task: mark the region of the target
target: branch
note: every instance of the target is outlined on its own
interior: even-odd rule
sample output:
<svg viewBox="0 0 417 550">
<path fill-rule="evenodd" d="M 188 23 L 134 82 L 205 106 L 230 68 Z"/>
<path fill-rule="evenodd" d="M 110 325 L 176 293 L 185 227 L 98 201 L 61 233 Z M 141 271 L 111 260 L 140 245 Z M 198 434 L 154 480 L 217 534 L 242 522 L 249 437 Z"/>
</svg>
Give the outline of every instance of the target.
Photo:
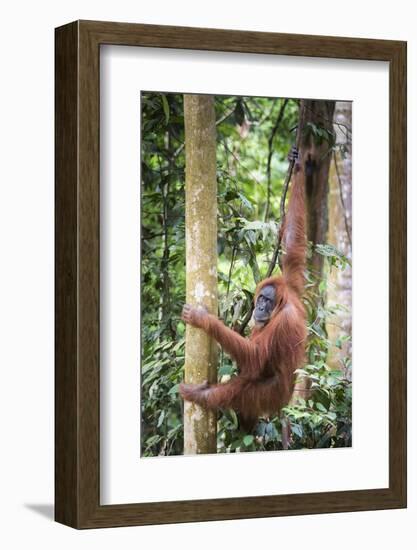
<svg viewBox="0 0 417 550">
<path fill-rule="evenodd" d="M 278 231 L 277 241 L 274 250 L 267 272 L 266 277 L 270 277 L 276 265 L 277 260 L 278 260 L 281 247 L 283 233 L 283 229 L 285 218 L 285 203 L 289 185 L 291 179 L 292 173 L 294 167 L 295 161 L 293 158 L 290 162 L 284 184 L 284 189 L 281 197 L 280 210 L 280 225 Z M 279 265 L 281 268 L 281 262 L 279 258 Z"/>
<path fill-rule="evenodd" d="M 267 200 L 265 212 L 264 217 L 264 221 L 268 221 L 270 206 L 271 184 L 271 164 L 273 152 L 273 142 L 278 129 L 283 119 L 286 107 L 288 103 L 288 99 L 285 99 L 280 108 L 277 119 L 273 128 L 270 136 L 268 140 L 268 148 L 267 171 Z"/>
</svg>

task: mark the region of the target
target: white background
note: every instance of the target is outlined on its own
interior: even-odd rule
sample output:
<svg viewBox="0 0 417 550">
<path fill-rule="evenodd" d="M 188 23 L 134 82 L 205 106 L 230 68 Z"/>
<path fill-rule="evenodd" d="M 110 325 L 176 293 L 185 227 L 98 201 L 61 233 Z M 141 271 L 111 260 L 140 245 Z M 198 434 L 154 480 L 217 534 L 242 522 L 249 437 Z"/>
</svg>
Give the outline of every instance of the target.
<svg viewBox="0 0 417 550">
<path fill-rule="evenodd" d="M 230 54 L 107 46 L 101 49 L 101 136 L 100 198 L 101 366 L 101 503 L 106 504 L 208 498 L 219 498 L 307 492 L 381 488 L 388 486 L 388 137 L 388 63 Z M 139 395 L 140 333 L 140 255 L 138 240 L 140 223 L 139 188 L 140 113 L 139 94 L 140 89 L 170 90 L 227 94 L 245 94 L 292 97 L 341 98 L 353 101 L 353 439 L 353 448 L 277 453 L 245 453 L 235 456 L 221 454 L 217 456 L 139 458 Z M 373 387 L 372 414 L 377 420 L 370 431 L 368 422 L 361 421 L 369 409 L 369 387 Z M 377 194 L 379 202 L 372 215 L 373 231 L 365 233 L 363 229 L 369 227 L 369 205 Z M 375 280 L 374 258 L 378 257 L 379 277 Z M 381 342 L 370 353 L 369 341 Z M 369 311 L 378 312 L 369 323 Z M 380 158 L 379 163 L 370 163 L 368 158 Z"/>
<path fill-rule="evenodd" d="M 417 203 L 415 158 L 412 152 L 417 149 L 416 101 L 417 91 L 417 43 L 413 3 L 402 0 L 394 2 L 336 4 L 332 1 L 309 2 L 302 0 L 285 5 L 277 2 L 212 1 L 206 5 L 182 0 L 147 3 L 74 0 L 55 3 L 19 1 L 2 5 L 1 53 L 2 57 L 0 162 L 2 197 L 0 202 L 1 244 L 0 346 L 1 384 L 0 407 L 1 429 L 1 521 L 0 542 L 5 548 L 36 547 L 69 549 L 98 547 L 103 549 L 148 547 L 157 548 L 222 548 L 227 547 L 253 548 L 271 540 L 277 545 L 339 550 L 368 545 L 382 549 L 395 547 L 412 548 L 415 543 L 415 520 L 417 511 L 416 456 L 417 381 L 416 366 L 417 299 L 415 282 L 417 275 Z M 409 348 L 409 509 L 404 510 L 169 526 L 163 526 L 79 532 L 52 523 L 53 481 L 53 73 L 53 27 L 78 18 L 307 33 L 409 40 L 409 200 L 409 332 L 411 336 Z"/>
</svg>

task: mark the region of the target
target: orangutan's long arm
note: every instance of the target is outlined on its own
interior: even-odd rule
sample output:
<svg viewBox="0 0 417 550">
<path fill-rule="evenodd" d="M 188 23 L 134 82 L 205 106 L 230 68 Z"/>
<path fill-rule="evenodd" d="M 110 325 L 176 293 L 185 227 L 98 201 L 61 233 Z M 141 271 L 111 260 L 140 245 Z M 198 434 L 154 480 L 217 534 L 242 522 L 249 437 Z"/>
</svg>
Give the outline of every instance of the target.
<svg viewBox="0 0 417 550">
<path fill-rule="evenodd" d="M 215 316 L 210 314 L 202 308 L 196 308 L 187 304 L 183 307 L 182 318 L 185 322 L 203 330 L 217 341 L 227 354 L 228 353 L 238 364 L 242 375 L 259 375 L 262 366 L 260 363 L 259 350 L 257 344 L 245 338 L 238 333 L 227 327 Z"/>
<path fill-rule="evenodd" d="M 283 270 L 283 274 L 288 285 L 296 291 L 300 296 L 304 288 L 304 274 L 306 258 L 306 217 L 305 194 L 305 177 L 304 168 L 300 164 L 296 163 L 292 179 L 291 194 L 289 202 L 288 211 L 285 217 L 283 233 L 283 242 L 285 249 L 285 253 L 282 258 Z"/>
</svg>

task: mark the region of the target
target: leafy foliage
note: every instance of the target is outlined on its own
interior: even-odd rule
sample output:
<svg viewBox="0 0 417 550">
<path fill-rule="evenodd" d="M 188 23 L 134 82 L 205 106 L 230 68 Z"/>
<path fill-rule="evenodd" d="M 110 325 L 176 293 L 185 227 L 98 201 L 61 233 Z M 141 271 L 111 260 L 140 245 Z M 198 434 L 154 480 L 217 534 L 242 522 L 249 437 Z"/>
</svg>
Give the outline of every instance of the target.
<svg viewBox="0 0 417 550">
<path fill-rule="evenodd" d="M 147 456 L 181 454 L 183 450 L 182 402 L 178 395 L 178 384 L 182 381 L 184 360 L 184 326 L 180 319 L 181 307 L 185 300 L 184 141 L 183 99 L 181 95 L 146 92 L 141 95 L 142 119 L 141 245 L 142 351 L 141 378 L 142 427 L 142 455 Z M 228 325 L 237 326 L 250 308 L 256 285 L 266 274 L 276 240 L 279 221 L 279 203 L 288 162 L 287 155 L 293 143 L 299 108 L 295 100 L 287 100 L 279 129 L 271 140 L 274 126 L 283 104 L 281 99 L 224 96 L 215 98 L 217 129 L 218 234 L 218 269 L 219 315 Z M 345 360 L 338 370 L 327 366 L 327 357 L 336 346 L 343 346 L 343 338 L 336 342 L 328 341 L 324 326 L 327 316 L 333 314 L 337 306 L 326 307 L 326 278 L 317 287 L 310 272 L 307 276 L 309 290 L 306 296 L 306 306 L 309 316 L 308 364 L 297 375 L 311 380 L 311 396 L 285 408 L 285 414 L 291 430 L 291 448 L 350 445 L 351 389 L 349 359 Z M 239 419 L 234 411 L 225 411 L 218 416 L 218 452 L 242 452 L 258 450 L 276 450 L 282 448 L 282 418 L 261 418 L 254 432 L 249 434 L 239 430 Z M 315 252 L 327 257 L 329 269 L 345 269 L 349 262 L 339 251 L 327 244 L 316 245 Z M 220 353 L 219 380 L 225 381 L 236 374 L 236 366 L 227 355 Z M 335 149 L 337 145 L 331 135 L 321 135 L 319 126 L 309 129 Z M 271 193 L 267 191 L 267 168 L 268 150 L 271 154 Z"/>
</svg>

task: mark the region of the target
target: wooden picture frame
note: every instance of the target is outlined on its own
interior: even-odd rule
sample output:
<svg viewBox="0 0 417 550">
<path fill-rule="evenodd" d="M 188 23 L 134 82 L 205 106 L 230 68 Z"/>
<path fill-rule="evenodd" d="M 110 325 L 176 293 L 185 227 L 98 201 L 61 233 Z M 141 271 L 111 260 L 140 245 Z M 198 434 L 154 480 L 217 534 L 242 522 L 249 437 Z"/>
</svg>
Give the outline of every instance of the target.
<svg viewBox="0 0 417 550">
<path fill-rule="evenodd" d="M 55 478 L 56 488 L 55 521 L 77 528 L 91 528 L 322 513 L 399 508 L 406 507 L 406 42 L 267 33 L 86 21 L 77 21 L 56 29 L 56 329 L 55 413 L 56 463 Z M 99 60 L 100 45 L 105 44 L 314 57 L 384 61 L 389 62 L 390 109 L 389 216 L 390 245 L 389 257 L 389 488 L 286 495 L 114 505 L 100 505 L 99 492 L 100 403 L 99 309 Z"/>
</svg>

